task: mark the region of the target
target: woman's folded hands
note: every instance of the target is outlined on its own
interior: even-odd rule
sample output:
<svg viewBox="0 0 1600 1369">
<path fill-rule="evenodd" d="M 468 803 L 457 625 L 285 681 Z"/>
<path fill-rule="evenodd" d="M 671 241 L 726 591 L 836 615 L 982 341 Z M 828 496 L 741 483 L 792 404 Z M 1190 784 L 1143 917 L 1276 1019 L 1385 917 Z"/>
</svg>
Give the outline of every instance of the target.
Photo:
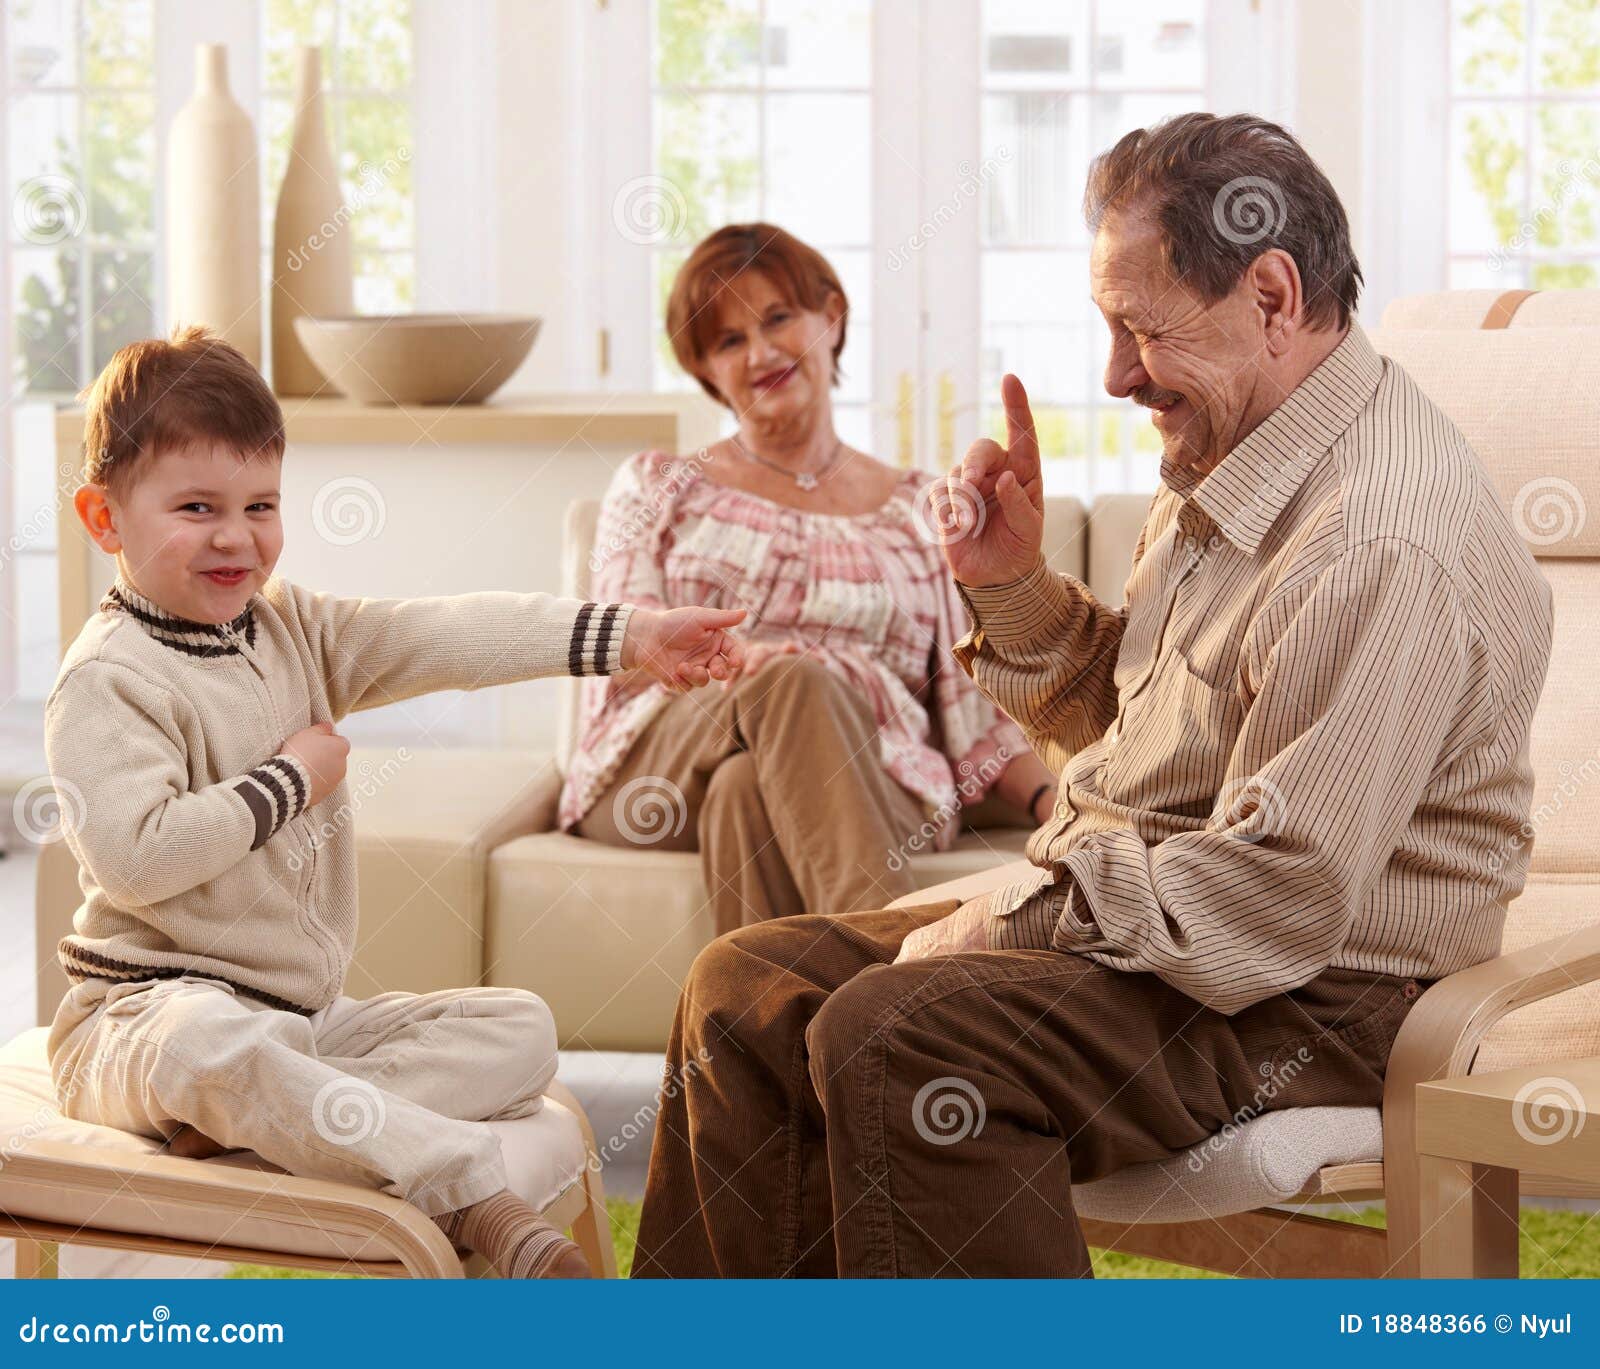
<svg viewBox="0 0 1600 1369">
<path fill-rule="evenodd" d="M 685 692 L 714 680 L 736 678 L 743 665 L 746 647 L 730 630 L 746 617 L 745 608 L 723 609 L 695 606 L 666 610 L 636 608 L 629 617 L 620 659 L 623 670 L 640 669 L 673 692 Z"/>
</svg>

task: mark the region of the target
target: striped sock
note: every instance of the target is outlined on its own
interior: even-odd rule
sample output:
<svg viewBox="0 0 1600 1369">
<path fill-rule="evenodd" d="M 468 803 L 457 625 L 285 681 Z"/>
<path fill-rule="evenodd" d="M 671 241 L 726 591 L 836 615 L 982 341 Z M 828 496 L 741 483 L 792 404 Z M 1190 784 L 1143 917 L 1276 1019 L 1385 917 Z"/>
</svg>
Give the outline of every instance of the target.
<svg viewBox="0 0 1600 1369">
<path fill-rule="evenodd" d="M 504 1277 L 513 1279 L 593 1277 L 579 1248 L 545 1220 L 518 1195 L 506 1189 L 474 1205 L 432 1218 L 454 1244 L 474 1250 L 492 1263 Z"/>
</svg>

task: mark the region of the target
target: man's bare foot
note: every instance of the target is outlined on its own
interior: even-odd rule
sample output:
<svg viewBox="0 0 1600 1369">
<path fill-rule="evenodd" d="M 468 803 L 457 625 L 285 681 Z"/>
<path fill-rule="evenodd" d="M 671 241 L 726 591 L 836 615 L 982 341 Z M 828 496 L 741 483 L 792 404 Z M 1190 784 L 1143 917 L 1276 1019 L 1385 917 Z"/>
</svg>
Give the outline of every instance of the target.
<svg viewBox="0 0 1600 1369">
<path fill-rule="evenodd" d="M 183 1158 L 204 1159 L 226 1152 L 229 1148 L 220 1144 L 188 1124 L 183 1124 L 167 1143 L 169 1153 Z"/>
</svg>

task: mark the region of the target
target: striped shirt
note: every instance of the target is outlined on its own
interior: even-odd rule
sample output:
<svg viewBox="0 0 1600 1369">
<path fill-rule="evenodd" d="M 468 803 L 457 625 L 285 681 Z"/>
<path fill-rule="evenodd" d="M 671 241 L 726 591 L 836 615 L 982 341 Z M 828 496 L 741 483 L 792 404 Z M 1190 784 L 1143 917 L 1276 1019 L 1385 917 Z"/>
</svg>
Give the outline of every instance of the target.
<svg viewBox="0 0 1600 1369">
<path fill-rule="evenodd" d="M 1529 728 L 1551 653 L 1552 595 L 1478 458 L 1451 423 L 1355 324 L 1328 358 L 1204 478 L 1166 463 L 1136 547 L 1121 609 L 1099 602 L 1082 582 L 1037 564 L 1017 582 L 959 589 L 974 624 L 953 651 L 986 694 L 1022 725 L 1037 753 L 1063 776 L 1056 811 L 1027 845 L 1038 874 L 989 894 L 989 946 L 1052 948 L 1130 972 L 1152 972 L 1198 1001 L 1229 1015 L 1334 966 L 1432 980 L 1498 954 L 1507 903 L 1521 890 L 1531 854 Z"/>
</svg>

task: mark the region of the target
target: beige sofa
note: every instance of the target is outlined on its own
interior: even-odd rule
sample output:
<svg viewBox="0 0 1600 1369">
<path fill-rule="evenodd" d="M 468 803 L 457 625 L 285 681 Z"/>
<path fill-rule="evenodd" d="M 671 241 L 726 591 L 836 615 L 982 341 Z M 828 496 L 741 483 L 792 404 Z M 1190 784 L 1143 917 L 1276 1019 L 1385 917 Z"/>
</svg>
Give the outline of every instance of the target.
<svg viewBox="0 0 1600 1369">
<path fill-rule="evenodd" d="M 714 929 L 696 856 L 637 849 L 615 850 L 554 830 L 563 758 L 571 744 L 578 686 L 566 688 L 558 756 L 522 751 L 356 748 L 350 762 L 360 884 L 360 939 L 346 991 L 363 996 L 393 988 L 417 992 L 481 982 L 531 988 L 550 1002 L 566 1049 L 662 1050 L 681 981 Z M 1051 564 L 1083 578 L 1108 598 L 1118 598 L 1148 501 L 1146 496 L 1110 496 L 1097 501 L 1092 518 L 1075 498 L 1050 499 L 1046 528 Z M 37 892 L 38 1021 L 47 1023 L 67 986 L 49 949 L 68 931 L 79 899 L 75 861 L 62 843 L 42 850 Z M 920 880 L 932 884 L 1020 858 L 1029 829 L 1007 824 L 1003 805 L 988 804 L 979 819 L 998 824 L 965 833 L 951 852 L 914 854 L 911 863 Z M 568 510 L 564 591 L 584 595 L 597 503 L 580 500 Z"/>
</svg>

